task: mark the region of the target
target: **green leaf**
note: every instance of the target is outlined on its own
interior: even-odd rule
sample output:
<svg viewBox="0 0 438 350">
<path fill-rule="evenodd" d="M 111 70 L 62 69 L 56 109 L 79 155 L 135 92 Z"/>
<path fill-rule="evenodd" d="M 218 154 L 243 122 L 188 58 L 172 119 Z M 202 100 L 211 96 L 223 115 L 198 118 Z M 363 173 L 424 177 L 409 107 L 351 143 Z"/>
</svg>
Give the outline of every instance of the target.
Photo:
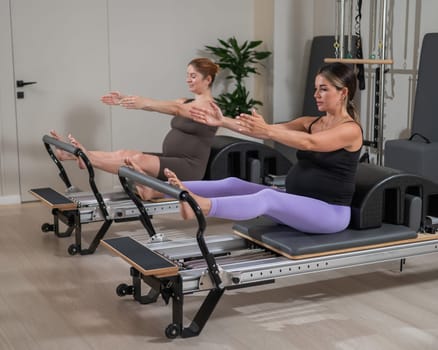
<svg viewBox="0 0 438 350">
<path fill-rule="evenodd" d="M 237 40 L 234 36 L 227 39 L 217 39 L 220 45 L 216 46 L 205 45 L 206 51 L 213 54 L 218 58 L 217 62 L 220 67 L 229 72 L 225 79 L 233 82 L 233 90 L 225 92 L 219 95 L 215 100 L 218 105 L 221 109 L 224 115 L 234 117 L 242 113 L 249 113 L 254 106 L 262 105 L 262 103 L 249 97 L 249 92 L 243 83 L 243 79 L 248 77 L 252 74 L 260 74 L 257 70 L 257 65 L 262 65 L 261 62 L 272 54 L 268 51 L 256 51 L 255 48 L 262 44 L 262 40 L 246 41 L 239 45 Z"/>
<path fill-rule="evenodd" d="M 250 49 L 252 49 L 260 45 L 263 42 L 260 40 L 256 40 L 258 41 L 251 41 L 248 47 Z"/>
</svg>

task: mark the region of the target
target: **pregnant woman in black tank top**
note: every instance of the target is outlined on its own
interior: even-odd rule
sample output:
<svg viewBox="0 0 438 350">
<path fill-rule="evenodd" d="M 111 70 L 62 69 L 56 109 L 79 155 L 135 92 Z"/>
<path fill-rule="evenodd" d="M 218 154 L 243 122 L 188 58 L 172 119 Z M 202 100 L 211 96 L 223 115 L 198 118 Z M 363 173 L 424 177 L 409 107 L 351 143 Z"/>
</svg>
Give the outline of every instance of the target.
<svg viewBox="0 0 438 350">
<path fill-rule="evenodd" d="M 248 182 L 235 178 L 213 181 L 180 181 L 174 171 L 166 171 L 169 182 L 189 190 L 197 201 L 205 215 L 233 220 L 247 220 L 262 215 L 268 216 L 274 220 L 304 232 L 315 233 L 333 233 L 345 229 L 349 224 L 351 212 L 350 205 L 354 190 L 354 180 L 363 139 L 362 132 L 353 103 L 353 99 L 356 89 L 356 76 L 351 67 L 341 63 L 333 63 L 322 67 L 315 78 L 315 91 L 314 95 L 319 111 L 324 112 L 322 117 L 304 116 L 282 124 L 267 124 L 261 115 L 254 111 L 251 115 L 243 114 L 237 119 L 224 117 L 214 103 L 209 109 L 194 108 L 192 113 L 196 120 L 215 126 L 224 126 L 242 133 L 265 140 L 269 139 L 299 150 L 297 163 L 292 167 L 287 177 L 286 192 L 262 185 Z M 181 207 L 183 217 L 189 218 L 194 215 L 184 202 Z"/>
</svg>

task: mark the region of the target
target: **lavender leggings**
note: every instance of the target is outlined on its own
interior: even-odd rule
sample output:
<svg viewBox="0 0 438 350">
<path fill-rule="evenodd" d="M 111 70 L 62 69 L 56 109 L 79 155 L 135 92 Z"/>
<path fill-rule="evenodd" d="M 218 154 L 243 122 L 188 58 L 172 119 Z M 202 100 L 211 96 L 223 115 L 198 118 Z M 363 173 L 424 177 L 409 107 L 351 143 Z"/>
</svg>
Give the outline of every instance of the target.
<svg viewBox="0 0 438 350">
<path fill-rule="evenodd" d="M 221 180 L 199 181 L 185 181 L 184 185 L 193 193 L 211 200 L 211 209 L 208 216 L 233 220 L 247 220 L 263 215 L 303 232 L 314 233 L 334 233 L 344 230 L 349 224 L 351 211 L 349 206 L 344 206 L 329 204 L 323 201 L 312 198 L 286 193 L 270 187 L 249 182 L 237 178 L 232 177 Z"/>
</svg>

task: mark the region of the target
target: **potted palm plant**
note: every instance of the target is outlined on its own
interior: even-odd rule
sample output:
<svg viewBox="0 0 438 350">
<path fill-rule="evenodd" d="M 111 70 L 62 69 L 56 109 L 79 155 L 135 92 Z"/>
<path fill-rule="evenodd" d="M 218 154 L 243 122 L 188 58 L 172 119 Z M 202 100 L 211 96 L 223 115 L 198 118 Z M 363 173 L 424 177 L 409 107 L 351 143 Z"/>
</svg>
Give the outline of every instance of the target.
<svg viewBox="0 0 438 350">
<path fill-rule="evenodd" d="M 234 117 L 242 113 L 249 113 L 253 107 L 263 105 L 261 101 L 255 100 L 249 96 L 249 92 L 245 85 L 245 78 L 247 78 L 252 74 L 260 74 L 257 69 L 257 65 L 272 54 L 268 51 L 258 51 L 255 49 L 262 44 L 262 40 L 250 41 L 245 41 L 240 45 L 234 36 L 226 40 L 218 39 L 220 45 L 216 46 L 205 46 L 207 52 L 211 53 L 218 58 L 217 63 L 221 68 L 230 73 L 225 78 L 232 81 L 234 90 L 220 94 L 215 100 L 218 105 L 221 109 L 224 115 Z"/>
</svg>

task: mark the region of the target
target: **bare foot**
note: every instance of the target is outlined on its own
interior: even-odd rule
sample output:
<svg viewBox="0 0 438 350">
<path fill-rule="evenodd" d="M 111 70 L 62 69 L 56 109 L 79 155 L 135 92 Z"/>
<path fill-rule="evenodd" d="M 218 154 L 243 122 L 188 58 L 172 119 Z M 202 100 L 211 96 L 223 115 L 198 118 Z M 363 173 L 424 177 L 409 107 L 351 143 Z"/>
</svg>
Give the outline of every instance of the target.
<svg viewBox="0 0 438 350">
<path fill-rule="evenodd" d="M 63 150 L 56 148 L 55 149 L 55 154 L 57 158 L 61 161 L 70 160 L 76 160 L 76 157 L 72 154 Z M 54 130 L 50 130 L 50 135 L 54 138 L 59 141 L 63 141 L 61 136 Z"/>
<path fill-rule="evenodd" d="M 200 207 L 205 216 L 209 213 L 211 206 L 211 201 L 207 198 L 196 195 L 189 191 L 177 177 L 175 173 L 170 170 L 166 168 L 163 172 L 168 179 L 169 184 L 178 188 L 186 191 L 193 197 Z M 195 214 L 190 206 L 187 202 L 183 201 L 180 204 L 180 209 L 181 215 L 184 220 L 195 218 Z"/>
<path fill-rule="evenodd" d="M 140 185 L 136 184 L 136 190 L 139 197 L 143 200 L 148 200 L 160 198 L 163 198 L 164 196 L 163 194 L 149 187 L 142 185 Z M 140 166 L 130 158 L 126 158 L 125 160 L 125 164 L 140 173 L 146 174 Z"/>
<path fill-rule="evenodd" d="M 68 135 L 68 139 L 69 139 L 71 144 L 75 147 L 81 149 L 84 154 L 88 157 L 89 157 L 88 151 L 70 134 Z M 80 157 L 76 157 L 77 162 L 80 169 L 85 169 L 86 167 L 85 163 L 84 162 Z"/>
</svg>

